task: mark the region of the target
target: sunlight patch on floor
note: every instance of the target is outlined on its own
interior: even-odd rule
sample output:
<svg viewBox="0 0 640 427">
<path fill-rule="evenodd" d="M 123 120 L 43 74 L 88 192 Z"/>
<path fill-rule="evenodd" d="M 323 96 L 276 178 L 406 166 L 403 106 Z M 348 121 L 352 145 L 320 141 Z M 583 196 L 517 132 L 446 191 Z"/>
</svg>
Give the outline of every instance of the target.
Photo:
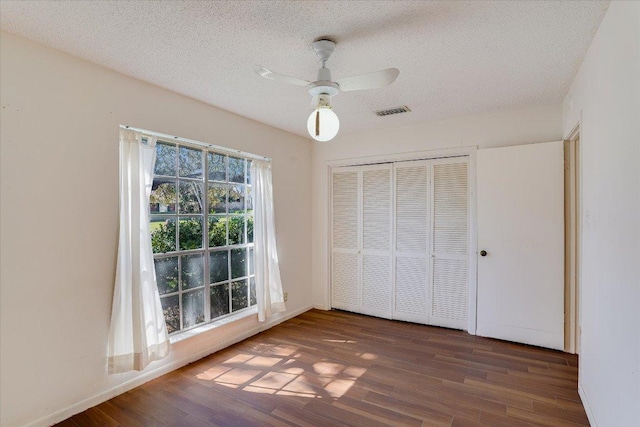
<svg viewBox="0 0 640 427">
<path fill-rule="evenodd" d="M 253 348 L 258 354 L 240 353 L 196 375 L 198 380 L 211 381 L 222 386 L 237 389 L 248 392 L 274 395 L 314 398 L 321 397 L 335 399 L 345 395 L 360 377 L 365 374 L 368 368 L 357 366 L 351 366 L 334 362 L 312 360 L 296 347 L 288 346 L 274 346 L 258 345 Z M 378 357 L 370 353 L 355 354 L 365 360 L 372 360 Z M 346 342 L 349 340 L 335 340 L 341 342 Z"/>
</svg>

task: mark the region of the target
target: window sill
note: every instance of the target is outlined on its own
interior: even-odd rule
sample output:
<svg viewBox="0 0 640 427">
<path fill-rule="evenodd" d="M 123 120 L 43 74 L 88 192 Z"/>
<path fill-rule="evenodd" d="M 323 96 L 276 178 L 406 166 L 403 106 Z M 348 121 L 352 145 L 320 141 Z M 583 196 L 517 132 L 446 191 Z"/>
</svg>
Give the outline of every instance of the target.
<svg viewBox="0 0 640 427">
<path fill-rule="evenodd" d="M 217 328 L 237 321 L 257 314 L 257 306 L 253 306 L 238 313 L 210 323 L 184 331 L 178 333 L 169 337 L 170 343 L 172 345 L 187 339 Z"/>
</svg>

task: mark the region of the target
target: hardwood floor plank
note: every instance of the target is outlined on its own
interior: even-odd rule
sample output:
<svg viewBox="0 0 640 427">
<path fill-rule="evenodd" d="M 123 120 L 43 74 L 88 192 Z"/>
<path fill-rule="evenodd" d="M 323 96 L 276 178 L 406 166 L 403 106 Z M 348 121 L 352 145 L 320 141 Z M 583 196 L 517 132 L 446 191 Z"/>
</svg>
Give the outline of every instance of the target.
<svg viewBox="0 0 640 427">
<path fill-rule="evenodd" d="M 577 392 L 577 357 L 556 351 L 473 336 L 460 331 L 375 318 L 346 312 L 312 310 L 259 334 L 147 383 L 60 423 L 62 427 L 103 426 L 107 427 L 168 426 L 182 427 L 303 426 L 418 426 L 477 427 L 582 426 L 589 424 Z"/>
<path fill-rule="evenodd" d="M 422 420 L 409 416 L 365 402 L 360 399 L 356 399 L 344 396 L 333 403 L 333 406 L 335 406 L 375 420 L 390 425 L 400 425 L 408 427 L 414 426 L 419 427 L 423 424 Z"/>
<path fill-rule="evenodd" d="M 72 419 L 74 418 L 69 418 L 57 424 L 57 426 L 62 427 L 79 427 L 79 425 Z"/>
<path fill-rule="evenodd" d="M 502 416 L 494 414 L 489 413 L 481 412 L 480 417 L 480 426 L 499 427 L 534 427 L 539 426 L 539 424 L 535 424 L 506 416 Z"/>
<path fill-rule="evenodd" d="M 364 401 L 370 403 L 399 412 L 403 414 L 422 419 L 429 425 L 450 425 L 453 419 L 453 415 L 437 410 L 435 410 L 421 403 L 415 403 L 392 397 L 382 395 L 371 392 L 365 396 Z"/>
<path fill-rule="evenodd" d="M 312 399 L 304 408 L 305 410 L 331 419 L 340 422 L 341 424 L 356 427 L 364 426 L 371 427 L 388 427 L 388 424 L 377 421 L 369 414 L 362 415 L 362 413 L 358 413 L 335 406 L 331 404 L 333 402 L 326 402 L 322 399 Z"/>
<path fill-rule="evenodd" d="M 564 420 L 553 416 L 546 416 L 539 413 L 531 412 L 515 408 L 508 408 L 508 418 L 517 419 L 534 423 L 540 425 L 551 427 L 576 427 L 582 425 L 574 422 Z"/>
<path fill-rule="evenodd" d="M 467 382 L 462 384 L 444 381 L 443 388 L 452 390 L 464 396 L 472 396 L 482 400 L 489 402 L 497 403 L 505 405 L 505 415 L 506 413 L 506 407 L 510 406 L 533 411 L 533 400 L 529 397 L 511 393 L 507 390 L 498 389 L 491 387 L 487 387 L 483 384 L 477 385 Z M 484 407 L 480 409 L 486 411 Z M 498 413 L 500 416 L 502 413 Z"/>
<path fill-rule="evenodd" d="M 97 407 L 93 407 L 88 409 L 85 411 L 75 415 L 72 418 L 79 426 L 94 427 L 102 426 L 107 427 L 117 427 L 121 424 L 103 412 Z"/>
<path fill-rule="evenodd" d="M 584 411 L 584 409 L 575 407 L 572 408 L 564 407 L 557 405 L 552 405 L 540 402 L 534 402 L 534 413 L 541 414 L 573 422 L 582 425 L 589 425 L 588 419 Z"/>
<path fill-rule="evenodd" d="M 323 415 L 308 411 L 304 409 L 283 404 L 274 410 L 272 414 L 291 423 L 296 426 L 307 427 L 321 426 L 332 427 L 338 427 L 344 425 L 339 421 L 334 420 Z"/>
</svg>

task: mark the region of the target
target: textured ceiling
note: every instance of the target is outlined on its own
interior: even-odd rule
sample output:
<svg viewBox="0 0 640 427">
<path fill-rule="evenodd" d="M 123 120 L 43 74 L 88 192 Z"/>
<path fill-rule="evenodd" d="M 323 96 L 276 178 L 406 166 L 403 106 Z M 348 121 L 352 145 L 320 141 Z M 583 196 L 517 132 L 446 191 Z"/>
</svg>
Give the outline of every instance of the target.
<svg viewBox="0 0 640 427">
<path fill-rule="evenodd" d="M 333 106 L 341 121 L 341 133 L 383 128 L 451 117 L 562 102 L 610 1 L 304 1 L 4 1 L 0 1 L 0 28 L 56 48 L 120 72 L 290 132 L 306 136 L 306 120 L 310 112 L 310 98 L 306 89 L 260 78 L 251 69 L 257 63 L 277 72 L 312 81 L 320 64 L 310 45 L 319 36 L 331 36 L 338 45 L 328 64 L 335 79 L 390 67 L 401 69 L 396 83 L 384 89 L 342 93 L 333 98 Z M 377 117 L 372 111 L 407 104 L 413 112 L 397 116 Z"/>
</svg>

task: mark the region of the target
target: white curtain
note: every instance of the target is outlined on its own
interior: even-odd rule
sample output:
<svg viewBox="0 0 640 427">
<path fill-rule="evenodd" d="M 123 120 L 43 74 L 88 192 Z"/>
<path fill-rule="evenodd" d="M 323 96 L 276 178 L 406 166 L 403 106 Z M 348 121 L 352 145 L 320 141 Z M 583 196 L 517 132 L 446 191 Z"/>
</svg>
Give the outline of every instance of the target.
<svg viewBox="0 0 640 427">
<path fill-rule="evenodd" d="M 254 250 L 256 294 L 259 321 L 263 322 L 274 313 L 286 311 L 280 275 L 276 243 L 276 236 L 274 214 L 271 169 L 270 162 L 259 160 L 252 160 L 251 174 L 253 181 L 253 189 L 252 194 L 254 201 Z"/>
<path fill-rule="evenodd" d="M 110 374 L 143 369 L 152 361 L 165 357 L 169 352 L 170 345 L 156 282 L 149 224 L 149 201 L 153 178 L 155 159 L 155 138 L 144 137 L 138 132 L 120 129 L 119 239 L 116 274 L 108 348 L 108 365 Z"/>
</svg>

